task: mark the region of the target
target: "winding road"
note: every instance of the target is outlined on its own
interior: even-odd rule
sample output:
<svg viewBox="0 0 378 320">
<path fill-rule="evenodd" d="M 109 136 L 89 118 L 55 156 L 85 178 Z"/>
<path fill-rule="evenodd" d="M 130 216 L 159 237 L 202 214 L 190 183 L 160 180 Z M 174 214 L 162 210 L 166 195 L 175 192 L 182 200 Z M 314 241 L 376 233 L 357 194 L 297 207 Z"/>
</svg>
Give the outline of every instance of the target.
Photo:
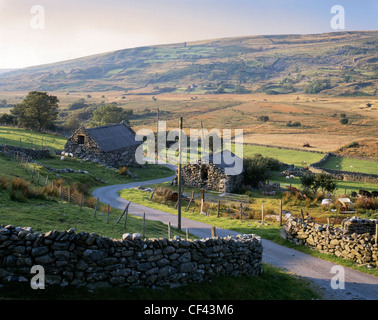
<svg viewBox="0 0 378 320">
<path fill-rule="evenodd" d="M 263 261 L 271 265 L 281 268 L 286 271 L 298 275 L 311 281 L 319 286 L 324 294 L 324 299 L 331 300 L 378 300 L 378 277 L 360 272 L 350 268 L 338 266 L 331 262 L 316 258 L 293 249 L 288 248 L 277 244 L 267 239 L 262 239 L 263 249 Z M 102 187 L 93 191 L 93 196 L 98 197 L 101 202 L 105 204 L 109 204 L 118 209 L 123 210 L 129 201 L 122 198 L 118 194 L 120 190 L 125 189 L 171 181 L 173 176 L 167 178 Z M 134 203 L 130 203 L 129 209 L 129 213 L 141 217 L 145 214 L 146 219 L 153 220 L 157 220 L 166 224 L 170 222 L 172 226 L 177 226 L 177 216 L 175 215 Z M 191 234 L 195 235 L 202 238 L 211 237 L 211 225 L 182 217 L 181 222 L 182 229 L 188 228 Z M 216 236 L 223 237 L 237 235 L 235 231 L 216 228 Z M 344 287 L 338 279 L 344 279 Z M 174 170 L 175 166 L 167 165 Z"/>
</svg>

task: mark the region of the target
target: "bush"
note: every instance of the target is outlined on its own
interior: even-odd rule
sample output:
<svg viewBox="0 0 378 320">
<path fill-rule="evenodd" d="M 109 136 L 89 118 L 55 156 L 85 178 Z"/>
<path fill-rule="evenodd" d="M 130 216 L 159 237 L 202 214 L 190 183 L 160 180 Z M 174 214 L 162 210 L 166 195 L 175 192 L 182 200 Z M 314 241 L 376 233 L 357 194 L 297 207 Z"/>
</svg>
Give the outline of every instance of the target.
<svg viewBox="0 0 378 320">
<path fill-rule="evenodd" d="M 360 197 L 356 200 L 355 205 L 355 209 L 373 210 L 377 210 L 378 208 L 378 199 L 376 198 L 372 198 Z"/>
<path fill-rule="evenodd" d="M 27 199 L 44 199 L 44 195 L 36 189 L 35 188 L 31 188 L 29 187 L 30 183 L 21 178 L 16 178 L 12 180 L 12 188 L 10 194 L 10 199 L 16 201 L 23 202 Z"/>
<path fill-rule="evenodd" d="M 269 179 L 271 175 L 271 171 L 278 170 L 280 169 L 280 162 L 276 159 L 268 157 L 264 157 L 260 154 L 255 154 L 254 157 L 248 157 L 243 159 L 244 175 L 244 184 L 249 185 L 254 187 L 258 186 L 259 182 L 264 182 Z"/>
<path fill-rule="evenodd" d="M 340 123 L 344 125 L 348 124 L 349 121 L 348 118 L 342 118 L 341 120 L 340 118 Z"/>
<path fill-rule="evenodd" d="M 7 188 L 9 184 L 9 181 L 4 177 L 0 177 L 0 190 L 8 189 Z"/>
<path fill-rule="evenodd" d="M 297 121 L 293 122 L 292 121 L 288 121 L 286 124 L 287 127 L 300 127 L 301 125 L 301 123 Z"/>
<path fill-rule="evenodd" d="M 128 168 L 126 166 L 122 166 L 124 167 L 120 167 L 118 170 L 118 172 L 120 175 L 124 175 L 127 176 L 128 174 Z"/>
<path fill-rule="evenodd" d="M 267 116 L 259 116 L 258 119 L 258 121 L 267 122 L 269 121 L 269 117 Z"/>
</svg>

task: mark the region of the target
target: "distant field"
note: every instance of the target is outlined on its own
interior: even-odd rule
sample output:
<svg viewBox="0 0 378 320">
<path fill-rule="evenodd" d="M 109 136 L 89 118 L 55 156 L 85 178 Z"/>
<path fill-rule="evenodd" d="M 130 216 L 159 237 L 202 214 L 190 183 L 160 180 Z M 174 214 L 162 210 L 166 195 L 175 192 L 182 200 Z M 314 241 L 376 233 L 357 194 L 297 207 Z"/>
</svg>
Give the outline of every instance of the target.
<svg viewBox="0 0 378 320">
<path fill-rule="evenodd" d="M 251 145 L 244 145 L 243 150 L 244 148 L 244 157 L 251 157 L 255 154 L 259 154 L 270 157 L 278 159 L 278 160 L 287 164 L 293 164 L 298 167 L 304 167 L 309 165 L 320 160 L 325 155 L 321 153 L 315 153 L 303 151 L 292 150 L 284 149 L 280 149 L 272 147 L 268 147 Z"/>
<path fill-rule="evenodd" d="M 378 162 L 362 160 L 349 158 L 338 157 L 330 156 L 327 160 L 321 167 L 331 169 L 345 171 L 358 172 L 374 174 L 378 174 Z"/>
<path fill-rule="evenodd" d="M 42 146 L 51 150 L 58 149 L 63 149 L 66 142 L 67 138 L 57 135 L 46 134 L 24 129 L 8 127 L 0 127 L 0 144 L 4 145 L 4 144 L 23 147 L 40 149 Z"/>
</svg>

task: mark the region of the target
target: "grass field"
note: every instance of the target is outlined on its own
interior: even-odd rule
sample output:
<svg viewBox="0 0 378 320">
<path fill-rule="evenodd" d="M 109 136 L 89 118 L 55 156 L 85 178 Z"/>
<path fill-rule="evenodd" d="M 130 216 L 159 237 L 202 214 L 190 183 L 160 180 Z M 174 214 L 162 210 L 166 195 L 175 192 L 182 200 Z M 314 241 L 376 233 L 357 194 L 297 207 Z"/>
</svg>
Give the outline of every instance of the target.
<svg viewBox="0 0 378 320">
<path fill-rule="evenodd" d="M 215 278 L 211 283 L 210 287 L 208 283 L 200 284 L 194 284 L 187 287 L 161 290 L 135 289 L 131 290 L 119 289 L 102 289 L 93 291 L 65 288 L 48 288 L 39 292 L 31 291 L 27 288 L 13 284 L 0 286 L 0 300 L 7 299 L 25 299 L 29 300 L 40 299 L 58 300 L 69 299 L 112 299 L 133 300 L 137 299 L 148 300 L 196 299 L 229 300 L 235 299 L 274 300 L 309 300 L 322 298 L 321 292 L 306 280 L 290 275 L 283 271 L 268 265 L 264 265 L 264 272 L 261 277 Z M 54 229 L 59 230 L 66 230 L 70 228 L 75 228 L 76 232 L 94 232 L 101 236 L 118 239 L 126 232 L 142 232 L 143 219 L 129 215 L 126 230 L 122 223 L 114 223 L 121 213 L 119 210 L 112 210 L 107 224 L 105 212 L 98 212 L 95 218 L 93 214 L 93 209 L 87 208 L 80 210 L 80 206 L 69 204 L 54 198 L 40 199 L 28 199 L 24 202 L 14 201 L 10 199 L 11 178 L 22 177 L 30 182 L 30 187 L 37 187 L 36 183 L 19 163 L 15 162 L 4 156 L 0 156 L 1 178 L 6 178 L 10 184 L 4 189 L 0 189 L 0 203 L 5 204 L 0 207 L 0 224 L 32 227 L 34 232 L 46 232 Z M 109 179 L 109 184 L 118 182 L 125 183 L 128 179 L 118 177 L 116 171 L 70 159 L 67 164 L 71 167 L 84 169 Z M 167 237 L 167 227 L 160 222 L 152 221 L 146 221 L 146 238 Z M 166 171 L 160 166 L 150 165 L 138 172 L 139 178 L 151 178 L 170 175 L 173 171 Z M 48 166 L 59 167 L 61 163 L 59 158 L 47 160 Z M 184 237 L 186 236 L 172 227 L 172 236 L 177 235 Z M 78 182 L 78 176 L 74 173 L 71 180 Z"/>
<path fill-rule="evenodd" d="M 320 167 L 336 170 L 355 172 L 359 172 L 373 174 L 378 174 L 378 161 L 376 162 L 364 160 L 356 159 L 341 157 L 336 157 L 332 156 L 327 159 L 327 161 Z"/>
<path fill-rule="evenodd" d="M 309 165 L 318 161 L 324 157 L 324 153 L 317 153 L 302 151 L 275 148 L 255 145 L 251 145 L 245 144 L 243 147 L 244 157 L 253 157 L 254 154 L 260 154 L 266 157 L 271 157 L 277 159 L 281 162 L 288 164 L 293 164 L 297 167 L 305 167 Z"/>
<path fill-rule="evenodd" d="M 60 149 L 64 149 L 64 146 L 67 140 L 68 139 L 59 135 L 47 134 L 25 129 L 8 127 L 4 127 L 0 126 L 0 144 L 5 145 L 21 146 L 22 147 L 39 149 L 43 148 L 47 148 L 51 150 Z"/>
<path fill-rule="evenodd" d="M 121 212 L 113 208 L 109 217 L 109 222 L 107 225 L 105 220 L 106 214 L 100 213 L 94 217 L 93 214 L 94 210 L 89 208 L 84 208 L 81 211 L 79 206 L 70 204 L 55 198 L 37 199 L 27 199 L 23 202 L 10 200 L 10 196 L 11 182 L 13 178 L 21 177 L 30 182 L 30 187 L 35 188 L 39 188 L 35 178 L 33 179 L 18 162 L 15 162 L 4 156 L 0 156 L 0 166 L 1 170 L 0 177 L 8 179 L 8 185 L 6 189 L 0 191 L 0 202 L 8 205 L 0 207 L 0 224 L 11 224 L 17 226 L 31 226 L 35 232 L 46 232 L 53 229 L 62 230 L 66 230 L 72 227 L 78 231 L 88 231 L 97 233 L 102 236 L 120 238 L 124 232 L 142 232 L 142 219 L 130 216 L 128 223 L 127 231 L 123 228 L 123 224 L 114 224 Z M 71 160 L 70 167 L 77 168 L 85 168 L 97 176 L 105 178 L 109 178 L 108 184 L 117 183 L 125 183 L 137 180 L 134 178 L 125 178 L 120 175 L 114 170 L 110 170 L 103 167 L 77 161 Z M 67 183 L 80 182 L 86 183 L 89 189 L 101 186 L 108 185 L 87 177 L 87 175 L 71 173 L 63 175 L 59 178 L 65 179 Z M 146 227 L 146 236 L 153 237 L 166 236 L 168 230 L 163 224 L 158 222 L 148 221 Z M 172 172 L 162 166 L 155 167 L 151 166 L 140 171 L 142 178 L 158 177 L 169 176 Z M 46 160 L 50 165 L 54 164 L 58 166 L 60 160 L 56 159 Z M 42 174 L 46 174 L 47 171 L 41 170 Z M 80 178 L 86 177 L 86 180 Z"/>
</svg>

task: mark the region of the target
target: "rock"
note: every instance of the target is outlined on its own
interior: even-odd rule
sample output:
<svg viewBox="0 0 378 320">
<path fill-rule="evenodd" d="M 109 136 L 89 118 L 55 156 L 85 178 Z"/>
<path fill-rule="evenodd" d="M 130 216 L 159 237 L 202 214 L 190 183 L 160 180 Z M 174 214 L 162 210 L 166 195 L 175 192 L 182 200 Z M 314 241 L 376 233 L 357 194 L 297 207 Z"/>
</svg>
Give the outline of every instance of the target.
<svg viewBox="0 0 378 320">
<path fill-rule="evenodd" d="M 126 233 L 122 235 L 122 240 L 131 240 L 132 238 L 132 234 L 128 233 Z"/>
<path fill-rule="evenodd" d="M 99 250 L 96 250 L 88 249 L 83 252 L 83 258 L 84 260 L 92 262 L 93 261 L 99 261 L 97 260 L 104 259 L 107 255 L 107 253 L 103 251 Z"/>
</svg>

